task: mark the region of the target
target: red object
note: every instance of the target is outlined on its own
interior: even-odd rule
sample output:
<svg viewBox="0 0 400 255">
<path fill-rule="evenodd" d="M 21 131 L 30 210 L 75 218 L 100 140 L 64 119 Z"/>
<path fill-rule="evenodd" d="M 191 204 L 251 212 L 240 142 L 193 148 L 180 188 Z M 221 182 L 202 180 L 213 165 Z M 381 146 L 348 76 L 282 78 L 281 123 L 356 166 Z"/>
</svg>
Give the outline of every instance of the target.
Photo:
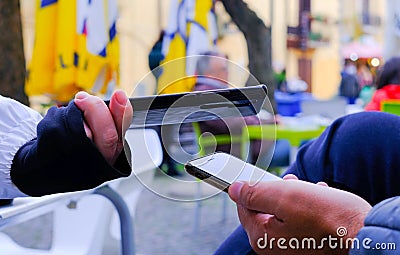
<svg viewBox="0 0 400 255">
<path fill-rule="evenodd" d="M 366 105 L 365 110 L 370 111 L 380 111 L 381 109 L 381 103 L 383 100 L 396 99 L 400 99 L 400 85 L 392 84 L 391 85 L 387 85 L 382 88 L 377 90 L 373 95 L 371 101 Z"/>
</svg>

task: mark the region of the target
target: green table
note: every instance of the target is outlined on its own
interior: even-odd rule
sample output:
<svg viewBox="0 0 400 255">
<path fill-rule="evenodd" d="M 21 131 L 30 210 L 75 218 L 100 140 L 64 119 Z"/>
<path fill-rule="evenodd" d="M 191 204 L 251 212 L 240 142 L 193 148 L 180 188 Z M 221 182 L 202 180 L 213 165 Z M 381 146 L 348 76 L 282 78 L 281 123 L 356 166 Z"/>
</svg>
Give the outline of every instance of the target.
<svg viewBox="0 0 400 255">
<path fill-rule="evenodd" d="M 316 127 L 312 127 L 308 128 L 302 127 L 297 129 L 293 127 L 290 127 L 282 125 L 256 125 L 252 126 L 248 126 L 243 128 L 242 133 L 242 147 L 241 151 L 242 155 L 242 159 L 248 159 L 249 152 L 250 148 L 249 144 L 251 140 L 275 140 L 284 139 L 288 140 L 291 146 L 291 162 L 295 161 L 297 150 L 300 145 L 304 141 L 310 140 L 317 137 L 325 130 L 326 126 Z"/>
</svg>

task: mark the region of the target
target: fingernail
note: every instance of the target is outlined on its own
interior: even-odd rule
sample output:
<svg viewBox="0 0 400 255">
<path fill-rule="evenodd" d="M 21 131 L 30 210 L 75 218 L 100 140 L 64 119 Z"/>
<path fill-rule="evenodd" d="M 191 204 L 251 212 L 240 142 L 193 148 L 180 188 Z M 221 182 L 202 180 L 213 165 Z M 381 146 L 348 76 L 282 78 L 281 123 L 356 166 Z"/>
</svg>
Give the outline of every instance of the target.
<svg viewBox="0 0 400 255">
<path fill-rule="evenodd" d="M 240 182 L 236 182 L 231 185 L 230 186 L 229 190 L 229 194 L 232 199 L 232 200 L 237 201 L 238 201 L 238 199 L 240 195 L 240 193 L 244 183 Z"/>
<path fill-rule="evenodd" d="M 120 91 L 118 91 L 116 96 L 116 99 L 118 103 L 119 104 L 123 106 L 125 106 L 127 104 L 127 100 L 128 100 L 124 92 Z"/>
<path fill-rule="evenodd" d="M 75 99 L 82 100 L 82 99 L 86 99 L 89 95 L 87 92 L 82 91 L 78 92 L 75 96 Z"/>
</svg>

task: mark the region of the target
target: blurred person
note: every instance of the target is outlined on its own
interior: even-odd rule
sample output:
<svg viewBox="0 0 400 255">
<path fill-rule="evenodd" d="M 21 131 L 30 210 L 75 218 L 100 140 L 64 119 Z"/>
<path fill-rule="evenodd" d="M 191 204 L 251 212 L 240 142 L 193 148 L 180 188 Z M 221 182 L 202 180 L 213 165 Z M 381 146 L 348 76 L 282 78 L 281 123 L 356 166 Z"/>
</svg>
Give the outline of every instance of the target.
<svg viewBox="0 0 400 255">
<path fill-rule="evenodd" d="M 360 89 L 361 89 L 365 86 L 367 86 L 373 84 L 373 82 L 374 78 L 369 66 L 369 65 L 366 59 L 360 59 L 357 61 L 356 68 L 357 66 L 357 71 L 356 75 L 357 75 L 358 82 L 360 85 Z"/>
<path fill-rule="evenodd" d="M 287 85 L 286 69 L 285 67 L 281 62 L 275 61 L 273 64 L 274 74 L 274 78 L 276 83 L 276 87 L 278 91 L 285 92 L 288 90 Z"/>
<path fill-rule="evenodd" d="M 197 61 L 195 74 L 197 79 L 194 88 L 195 91 L 199 91 L 229 88 L 228 77 L 228 57 L 218 52 L 209 51 L 202 54 Z M 290 151 L 290 146 L 287 140 L 277 140 L 274 148 L 273 141 L 267 140 L 258 140 L 251 143 L 251 162 L 256 164 L 262 168 L 285 166 L 289 165 Z M 243 117 L 228 118 L 221 120 L 203 121 L 198 123 L 202 133 L 210 133 L 214 135 L 224 134 L 235 135 L 240 135 L 243 127 L 247 125 L 271 124 L 275 122 L 274 116 L 267 120 L 261 119 L 257 116 L 247 116 Z M 223 144 L 216 147 L 216 151 L 223 151 L 234 155 L 240 158 L 240 145 L 236 144 Z"/>
<path fill-rule="evenodd" d="M 165 33 L 163 29 L 160 33 L 158 38 L 152 47 L 148 56 L 148 62 L 150 71 L 152 72 L 156 79 L 157 82 L 159 80 L 158 79 L 162 72 L 162 69 L 157 67 L 159 67 L 161 62 L 164 58 L 165 57 L 162 52 L 162 46 Z M 156 87 L 155 91 L 157 91 L 157 84 L 156 83 Z"/>
<path fill-rule="evenodd" d="M 356 73 L 357 75 L 357 69 L 356 65 L 349 61 L 348 60 L 345 64 L 343 71 L 341 73 L 341 79 L 339 89 L 339 96 L 341 96 L 347 98 L 349 104 L 354 104 L 360 92 L 360 85 L 357 78 Z"/>
<path fill-rule="evenodd" d="M 362 88 L 359 94 L 359 96 L 358 98 L 360 99 L 362 107 L 365 108 L 365 107 L 372 99 L 372 97 L 376 90 L 375 84 L 371 84 L 373 85 L 367 85 Z"/>
<path fill-rule="evenodd" d="M 124 153 L 123 142 L 125 132 L 130 125 L 133 113 L 131 104 L 123 91 L 117 91 L 112 95 L 108 108 L 103 100 L 84 92 L 77 93 L 74 99 L 65 107 L 51 107 L 44 118 L 37 112 L 12 99 L 0 96 L 0 114 L 1 118 L 0 127 L 0 198 L 5 199 L 29 196 L 41 196 L 49 194 L 82 190 L 93 188 L 107 181 L 131 175 L 131 168 Z"/>
<path fill-rule="evenodd" d="M 371 101 L 365 106 L 365 110 L 372 111 L 372 110 L 377 111 L 381 111 L 381 105 L 382 101 L 392 99 L 400 99 L 400 57 L 393 57 L 388 60 L 383 66 L 381 70 L 378 71 L 378 75 L 376 85 L 376 91 L 373 93 Z"/>
<path fill-rule="evenodd" d="M 283 175 L 292 174 L 305 181 L 313 183 L 323 182 L 331 187 L 350 192 L 360 197 L 375 207 L 365 221 L 365 225 L 376 225 L 377 229 L 372 235 L 377 240 L 381 240 L 378 234 L 384 226 L 388 226 L 387 236 L 396 236 L 396 232 L 391 233 L 394 225 L 389 224 L 386 220 L 395 220 L 400 223 L 396 215 L 391 215 L 392 211 L 398 210 L 399 200 L 393 197 L 400 196 L 400 187 L 397 182 L 400 178 L 400 153 L 396 145 L 400 143 L 400 117 L 391 114 L 380 112 L 362 112 L 354 114 L 347 115 L 334 121 L 318 138 L 305 144 L 299 150 L 296 160 Z M 215 254 L 247 254 L 252 251 L 247 234 L 244 228 L 240 226 L 224 241 Z M 301 203 L 315 209 L 307 212 L 317 220 L 332 217 L 346 211 L 337 209 L 332 212 L 326 210 L 323 205 L 318 209 L 318 199 L 313 200 L 313 198 L 321 198 L 321 194 L 316 193 L 309 198 L 303 197 Z M 286 193 L 282 185 L 282 193 L 268 193 L 269 197 L 290 197 L 295 198 L 296 189 Z M 291 210 L 296 208 L 287 206 L 291 203 L 282 200 L 282 213 L 286 209 Z M 367 233 L 375 229 L 361 229 L 360 234 Z M 333 200 L 341 200 L 341 197 L 332 197 Z M 290 234 L 290 230 L 285 228 L 286 233 Z M 338 208 L 336 204 L 332 204 L 333 208 Z M 389 207 L 380 206 L 389 203 Z M 318 234 L 319 229 L 315 228 L 315 233 Z M 259 226 L 254 221 L 253 227 Z M 375 213 L 381 210 L 382 215 Z M 255 188 L 251 192 L 258 193 Z M 314 234 L 312 231 L 304 234 Z M 304 217 L 300 213 L 297 217 Z M 228 252 L 234 250 L 238 253 Z M 356 204 L 360 199 L 355 199 Z M 267 200 L 265 206 L 269 206 Z M 301 189 L 297 191 L 301 193 Z"/>
</svg>

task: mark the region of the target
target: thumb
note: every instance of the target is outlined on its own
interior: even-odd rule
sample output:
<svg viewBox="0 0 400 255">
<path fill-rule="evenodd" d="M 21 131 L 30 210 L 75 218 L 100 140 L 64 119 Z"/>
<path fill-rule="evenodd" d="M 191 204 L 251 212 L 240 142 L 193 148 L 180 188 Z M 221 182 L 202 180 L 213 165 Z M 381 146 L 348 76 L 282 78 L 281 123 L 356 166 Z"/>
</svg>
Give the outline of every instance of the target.
<svg viewBox="0 0 400 255">
<path fill-rule="evenodd" d="M 243 182 L 233 182 L 235 183 L 231 184 L 228 190 L 228 193 L 230 197 L 234 202 L 238 203 L 240 196 L 241 190 L 244 184 Z"/>
</svg>

